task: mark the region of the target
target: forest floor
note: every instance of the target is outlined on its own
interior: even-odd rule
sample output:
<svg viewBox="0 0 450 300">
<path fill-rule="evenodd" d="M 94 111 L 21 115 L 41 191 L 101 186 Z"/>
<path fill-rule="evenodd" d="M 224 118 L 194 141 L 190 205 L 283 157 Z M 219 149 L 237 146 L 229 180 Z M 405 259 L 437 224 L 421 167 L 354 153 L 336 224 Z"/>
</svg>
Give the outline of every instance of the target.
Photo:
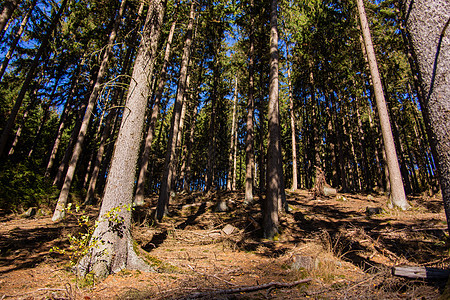
<svg viewBox="0 0 450 300">
<path fill-rule="evenodd" d="M 392 268 L 399 265 L 432 267 L 449 269 L 450 261 L 442 199 L 432 197 L 408 197 L 413 209 L 406 211 L 390 210 L 386 208 L 387 196 L 342 194 L 314 199 L 307 191 L 286 192 L 290 211 L 280 217 L 281 232 L 276 241 L 263 240 L 259 223 L 261 216 L 259 204 L 244 207 L 243 194 L 220 192 L 208 194 L 198 193 L 177 196 L 172 202 L 170 209 L 171 215 L 158 224 L 149 224 L 149 209 L 141 208 L 135 211 L 133 234 L 140 252 L 153 266 L 155 272 L 124 271 L 110 276 L 101 282 L 87 278 L 77 278 L 70 270 L 69 235 L 76 236 L 81 231 L 79 224 L 81 213 L 74 213 L 64 221 L 56 224 L 51 222 L 51 215 L 43 209 L 34 219 L 0 212 L 0 299 L 245 299 L 438 299 L 444 291 L 446 280 L 410 279 L 392 275 Z M 226 202 L 229 212 L 216 212 L 218 202 Z M 95 219 L 99 208 L 89 208 L 88 213 Z M 50 251 L 54 247 L 67 250 L 66 255 Z M 147 199 L 148 207 L 153 207 L 157 198 Z M 287 286 L 263 286 L 272 282 L 283 283 Z M 371 214 L 367 212 L 367 207 L 383 209 Z M 303 279 L 311 281 L 289 285 Z"/>
</svg>

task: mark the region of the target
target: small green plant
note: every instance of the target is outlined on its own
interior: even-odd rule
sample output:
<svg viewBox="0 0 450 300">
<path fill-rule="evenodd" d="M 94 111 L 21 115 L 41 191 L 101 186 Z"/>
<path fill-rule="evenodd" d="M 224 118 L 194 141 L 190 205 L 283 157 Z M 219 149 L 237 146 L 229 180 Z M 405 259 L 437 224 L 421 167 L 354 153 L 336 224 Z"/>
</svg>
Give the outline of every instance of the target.
<svg viewBox="0 0 450 300">
<path fill-rule="evenodd" d="M 77 277 L 76 280 L 77 285 L 79 288 L 83 288 L 92 286 L 96 283 L 95 276 L 94 274 L 90 273 L 89 273 L 82 277 Z"/>
<path fill-rule="evenodd" d="M 65 210 L 66 216 L 70 215 L 74 215 L 77 219 L 77 223 L 81 231 L 74 235 L 70 234 L 67 235 L 70 245 L 67 249 L 63 249 L 56 246 L 51 248 L 49 252 L 53 252 L 69 256 L 69 266 L 72 267 L 76 265 L 80 259 L 86 255 L 92 248 L 97 247 L 98 243 L 98 240 L 91 241 L 92 236 L 95 230 L 98 225 L 98 221 L 96 221 L 92 224 L 90 221 L 89 216 L 85 214 L 85 211 L 81 211 L 82 215 L 80 217 L 74 214 L 80 212 L 80 207 L 77 205 L 75 208 L 75 213 L 73 212 L 72 207 L 72 203 L 69 203 Z"/>
<path fill-rule="evenodd" d="M 72 215 L 76 217 L 78 226 L 81 230 L 75 235 L 69 234 L 67 235 L 70 245 L 67 249 L 63 249 L 56 246 L 50 249 L 50 252 L 53 252 L 69 256 L 69 266 L 74 267 L 79 261 L 82 258 L 89 253 L 92 249 L 97 248 L 104 242 L 100 239 L 92 238 L 95 231 L 99 224 L 99 221 L 92 222 L 85 211 L 80 211 L 80 206 L 76 205 L 74 211 L 72 208 L 72 203 L 69 203 L 65 210 L 66 216 Z M 113 208 L 102 216 L 110 223 L 112 230 L 121 230 L 124 221 L 122 216 L 118 213 L 123 209 L 131 210 L 132 209 L 131 205 L 121 205 Z"/>
</svg>

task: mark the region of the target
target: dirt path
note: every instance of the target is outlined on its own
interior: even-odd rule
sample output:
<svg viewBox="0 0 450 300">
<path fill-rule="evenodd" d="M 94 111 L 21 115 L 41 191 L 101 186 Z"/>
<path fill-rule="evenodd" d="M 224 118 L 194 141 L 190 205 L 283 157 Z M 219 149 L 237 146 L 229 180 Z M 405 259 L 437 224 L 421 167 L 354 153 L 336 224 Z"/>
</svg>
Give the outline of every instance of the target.
<svg viewBox="0 0 450 300">
<path fill-rule="evenodd" d="M 133 233 L 144 257 L 153 265 L 155 272 L 149 273 L 126 271 L 110 276 L 102 282 L 93 283 L 90 279 L 76 278 L 68 268 L 69 256 L 49 252 L 54 246 L 65 250 L 69 245 L 68 234 L 75 235 L 79 230 L 76 215 L 58 224 L 51 223 L 50 216 L 40 216 L 33 219 L 11 216 L 0 216 L 0 299 L 186 299 L 196 297 L 205 299 L 438 299 L 446 282 L 407 279 L 391 276 L 391 267 L 398 265 L 418 265 L 449 268 L 448 247 L 445 243 L 445 218 L 440 200 L 433 198 L 410 198 L 413 209 L 406 212 L 385 210 L 373 215 L 366 214 L 367 207 L 386 209 L 386 197 L 371 195 L 355 195 L 341 194 L 336 197 L 313 200 L 306 190 L 288 194 L 289 213 L 281 217 L 282 231 L 278 240 L 274 242 L 260 239 L 261 233 L 258 223 L 260 217 L 259 206 L 244 207 L 241 193 L 196 194 L 177 197 L 171 207 L 172 215 L 161 224 L 148 225 L 149 216 L 146 210 L 136 211 L 136 223 Z M 272 282 L 289 283 L 310 277 L 310 282 L 284 288 L 265 288 L 258 291 L 221 295 L 207 293 L 265 284 Z M 216 203 L 225 201 L 230 210 L 226 212 L 215 212 Z M 149 205 L 153 207 L 155 199 L 148 199 Z M 90 214 L 95 218 L 96 210 Z"/>
</svg>

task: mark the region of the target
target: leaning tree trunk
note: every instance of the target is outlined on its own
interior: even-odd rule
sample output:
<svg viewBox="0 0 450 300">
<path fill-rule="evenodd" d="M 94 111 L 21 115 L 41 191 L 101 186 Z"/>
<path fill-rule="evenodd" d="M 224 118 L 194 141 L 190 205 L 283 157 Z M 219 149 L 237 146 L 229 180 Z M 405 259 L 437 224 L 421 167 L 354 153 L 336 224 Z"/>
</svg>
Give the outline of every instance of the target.
<svg viewBox="0 0 450 300">
<path fill-rule="evenodd" d="M 122 0 L 120 8 L 115 20 L 102 60 L 94 87 L 90 95 L 86 109 L 78 136 L 67 171 L 64 181 L 57 203 L 52 219 L 52 221 L 57 222 L 64 218 L 65 214 L 65 208 L 67 203 L 70 190 L 77 163 L 82 151 L 85 137 L 87 133 L 92 113 L 106 73 L 109 60 L 117 33 L 125 8 L 126 0 Z"/>
<path fill-rule="evenodd" d="M 450 232 L 450 137 L 449 133 L 450 123 L 450 38 L 448 29 L 450 20 L 450 4 L 448 0 L 407 0 L 404 7 L 406 27 L 418 68 L 421 87 L 425 92 L 422 106 L 426 123 L 431 132 L 431 146 L 436 154 L 437 168 L 448 226 Z"/>
<path fill-rule="evenodd" d="M 26 94 L 39 64 L 42 55 L 46 49 L 49 43 L 51 37 L 66 7 L 68 0 L 64 0 L 56 14 L 52 19 L 52 21 L 34 58 L 31 64 L 21 88 L 17 97 L 16 101 L 10 114 L 7 122 L 3 130 L 2 134 L 0 138 L 0 158 L 4 154 L 7 142 L 13 128 L 14 123 Z"/>
<path fill-rule="evenodd" d="M 381 125 L 383 139 L 386 153 L 386 157 L 389 171 L 389 175 L 391 190 L 390 198 L 393 204 L 403 210 L 410 208 L 410 206 L 406 199 L 404 188 L 393 137 L 384 95 L 373 46 L 370 32 L 364 7 L 363 0 L 357 0 L 357 4 L 366 51 L 368 58 L 370 70 L 372 77 L 377 107 Z"/>
<path fill-rule="evenodd" d="M 90 272 L 101 278 L 126 268 L 130 269 L 151 270 L 137 255 L 133 247 L 131 235 L 131 210 L 136 171 L 135 171 L 141 142 L 148 96 L 150 91 L 149 83 L 152 76 L 158 41 L 163 17 L 164 7 L 162 1 L 155 0 L 149 9 L 143 31 L 143 36 L 136 59 L 128 93 L 121 125 L 108 177 L 97 226 L 91 239 L 91 250 L 79 263 L 77 267 L 81 275 Z"/>
<path fill-rule="evenodd" d="M 166 154 L 164 172 L 161 184 L 160 194 L 158 200 L 156 212 L 156 220 L 162 220 L 169 202 L 170 192 L 173 181 L 174 168 L 176 168 L 176 146 L 178 134 L 178 129 L 180 118 L 183 98 L 186 86 L 187 71 L 190 55 L 190 49 L 192 42 L 194 21 L 195 17 L 195 1 L 191 2 L 189 23 L 188 24 L 182 58 L 179 77 L 177 94 L 174 105 L 170 136 Z"/>
<path fill-rule="evenodd" d="M 167 41 L 164 58 L 159 80 L 152 111 L 150 118 L 150 122 L 147 134 L 145 141 L 144 148 L 140 164 L 141 164 L 137 184 L 134 203 L 138 206 L 144 205 L 144 201 L 145 183 L 147 178 L 148 168 L 152 143 L 153 141 L 155 128 L 160 109 L 160 104 L 166 81 L 167 67 L 169 61 L 171 50 L 171 45 L 176 25 L 176 18 L 172 24 Z"/>
<path fill-rule="evenodd" d="M 270 43 L 270 83 L 269 87 L 268 124 L 268 137 L 267 180 L 266 197 L 264 202 L 263 217 L 264 238 L 273 239 L 278 232 L 279 219 L 278 218 L 278 205 L 281 192 L 281 182 L 283 174 L 280 172 L 281 168 L 278 164 L 281 164 L 280 155 L 280 138 L 279 115 L 278 92 L 278 43 L 277 20 L 277 0 L 271 0 L 271 20 Z"/>
</svg>

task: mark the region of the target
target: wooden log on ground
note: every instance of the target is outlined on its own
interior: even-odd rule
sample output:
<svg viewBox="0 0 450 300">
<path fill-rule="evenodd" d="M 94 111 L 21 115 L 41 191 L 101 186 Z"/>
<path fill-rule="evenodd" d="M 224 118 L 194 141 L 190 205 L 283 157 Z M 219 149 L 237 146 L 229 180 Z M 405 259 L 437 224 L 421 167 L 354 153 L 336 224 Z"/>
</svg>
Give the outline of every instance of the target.
<svg viewBox="0 0 450 300">
<path fill-rule="evenodd" d="M 422 266 L 417 267 L 417 266 L 401 266 L 393 268 L 393 275 L 415 279 L 421 278 L 424 279 L 447 279 L 450 275 L 450 270 L 446 269 L 442 269 L 426 267 Z"/>
<path fill-rule="evenodd" d="M 258 285 L 252 286 L 246 286 L 228 289 L 223 289 L 211 291 L 194 293 L 182 299 L 196 299 L 204 297 L 208 297 L 212 299 L 215 296 L 221 295 L 241 293 L 245 293 L 252 292 L 265 289 L 274 288 L 290 288 L 303 283 L 306 283 L 312 280 L 311 278 L 307 278 L 298 281 L 285 283 L 286 282 L 272 282 L 265 284 Z"/>
</svg>

